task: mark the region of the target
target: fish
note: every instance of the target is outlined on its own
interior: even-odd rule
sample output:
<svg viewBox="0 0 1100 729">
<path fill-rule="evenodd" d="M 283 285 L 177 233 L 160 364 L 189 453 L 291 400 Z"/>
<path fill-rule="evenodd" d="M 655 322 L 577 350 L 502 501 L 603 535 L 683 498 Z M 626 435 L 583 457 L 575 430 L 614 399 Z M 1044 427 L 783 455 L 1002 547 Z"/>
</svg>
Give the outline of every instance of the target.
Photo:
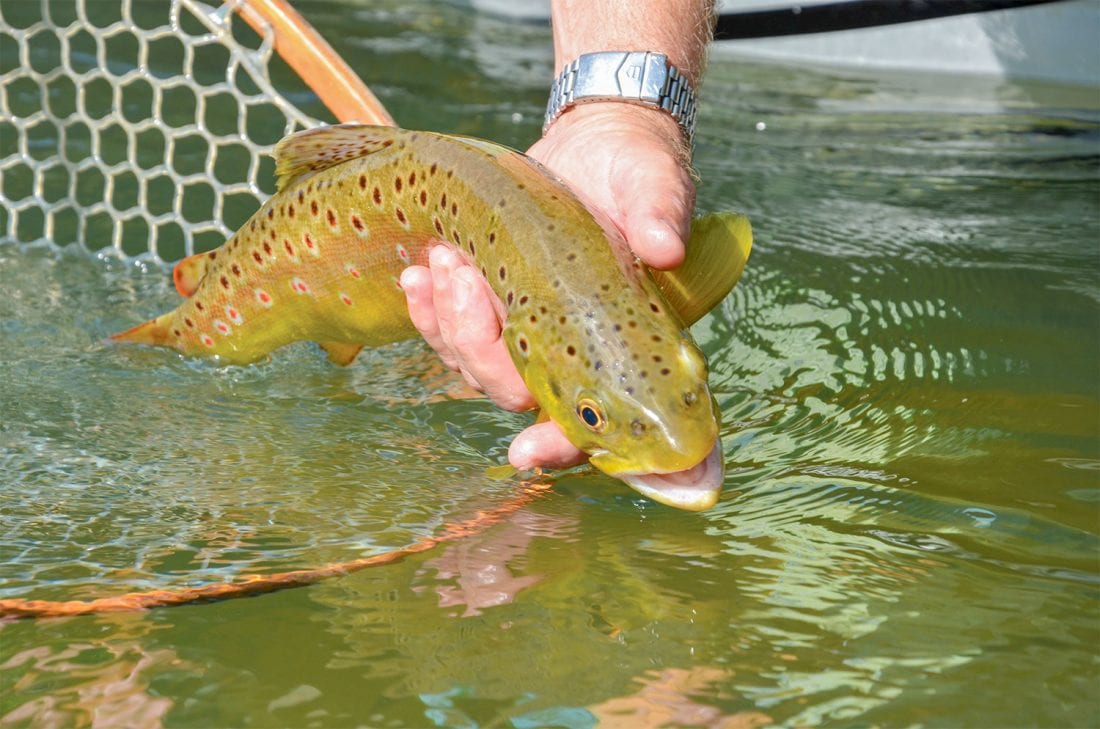
<svg viewBox="0 0 1100 729">
<path fill-rule="evenodd" d="M 261 360 L 282 346 L 300 340 L 316 341 L 335 364 L 348 365 L 364 346 L 378 346 L 418 336 L 408 316 L 399 278 L 405 266 L 426 264 L 429 249 L 441 241 L 450 245 L 483 274 L 503 306 L 502 339 L 544 417 L 553 420 L 596 468 L 659 503 L 695 512 L 716 504 L 725 476 L 717 404 L 708 387 L 708 365 L 687 327 L 724 299 L 740 275 L 752 246 L 751 225 L 738 213 L 713 214 L 694 221 L 684 264 L 674 271 L 651 270 L 633 255 L 616 226 L 592 213 L 578 196 L 538 162 L 516 150 L 482 139 L 370 125 L 343 124 L 300 131 L 275 145 L 276 192 L 221 248 L 183 258 L 172 271 L 175 287 L 185 298 L 178 308 L 111 337 L 112 341 L 169 347 L 187 356 L 211 356 L 226 364 L 243 365 Z"/>
</svg>

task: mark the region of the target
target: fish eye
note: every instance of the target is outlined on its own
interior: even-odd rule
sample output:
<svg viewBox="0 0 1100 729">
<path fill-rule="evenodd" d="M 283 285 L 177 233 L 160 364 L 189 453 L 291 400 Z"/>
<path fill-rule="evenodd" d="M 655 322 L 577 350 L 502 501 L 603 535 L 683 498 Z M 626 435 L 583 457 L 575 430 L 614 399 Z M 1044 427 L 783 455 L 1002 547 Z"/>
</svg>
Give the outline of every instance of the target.
<svg viewBox="0 0 1100 729">
<path fill-rule="evenodd" d="M 586 398 L 580 400 L 577 405 L 577 413 L 580 418 L 588 428 L 596 432 L 601 431 L 606 424 L 604 415 L 599 405 L 591 399 Z"/>
</svg>

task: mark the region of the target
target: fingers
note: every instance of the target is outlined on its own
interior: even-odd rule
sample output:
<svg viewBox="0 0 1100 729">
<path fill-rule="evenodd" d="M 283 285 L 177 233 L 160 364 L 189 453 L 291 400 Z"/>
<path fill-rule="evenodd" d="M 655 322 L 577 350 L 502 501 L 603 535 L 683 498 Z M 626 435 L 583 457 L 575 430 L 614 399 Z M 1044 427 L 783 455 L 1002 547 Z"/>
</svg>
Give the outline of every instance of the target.
<svg viewBox="0 0 1100 729">
<path fill-rule="evenodd" d="M 502 339 L 496 298 L 481 275 L 447 246 L 437 246 L 429 252 L 429 267 L 416 266 L 407 268 L 402 274 L 401 283 L 406 294 L 410 317 L 416 328 L 449 368 L 459 371 L 472 386 L 481 390 L 500 407 L 511 410 L 527 410 L 534 406 L 534 400 L 516 369 Z"/>
<path fill-rule="evenodd" d="M 509 448 L 508 455 L 510 464 L 519 470 L 529 470 L 536 467 L 563 468 L 574 466 L 587 461 L 587 456 L 568 441 L 560 427 L 551 420 L 530 426 L 515 437 Z"/>
</svg>

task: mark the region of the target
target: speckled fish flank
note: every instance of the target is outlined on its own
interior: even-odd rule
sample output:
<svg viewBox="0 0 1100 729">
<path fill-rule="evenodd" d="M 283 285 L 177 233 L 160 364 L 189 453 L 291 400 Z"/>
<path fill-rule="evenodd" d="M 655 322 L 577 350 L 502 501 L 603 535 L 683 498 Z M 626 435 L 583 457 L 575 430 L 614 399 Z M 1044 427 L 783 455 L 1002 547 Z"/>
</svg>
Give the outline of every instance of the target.
<svg viewBox="0 0 1100 729">
<path fill-rule="evenodd" d="M 173 273 L 177 288 L 187 299 L 175 310 L 113 337 L 117 340 L 168 346 L 186 355 L 216 356 L 229 363 L 248 364 L 295 340 L 319 341 L 336 363 L 349 363 L 363 345 L 379 345 L 415 336 L 398 279 L 405 266 L 425 263 L 429 246 L 442 239 L 478 267 L 505 306 L 504 339 L 515 364 L 543 410 L 598 467 L 658 501 L 693 511 L 710 507 L 716 500 L 724 477 L 716 408 L 708 389 L 706 361 L 684 327 L 720 300 L 734 283 L 747 254 L 745 219 L 731 215 L 742 236 L 737 268 L 715 276 L 710 265 L 696 267 L 713 290 L 671 307 L 684 282 L 667 275 L 660 281 L 631 254 L 619 233 L 600 224 L 567 188 L 522 153 L 480 140 L 382 127 L 344 125 L 301 132 L 282 141 L 275 150 L 279 191 L 221 248 L 183 260 Z M 728 246 L 716 258 L 731 257 Z"/>
</svg>

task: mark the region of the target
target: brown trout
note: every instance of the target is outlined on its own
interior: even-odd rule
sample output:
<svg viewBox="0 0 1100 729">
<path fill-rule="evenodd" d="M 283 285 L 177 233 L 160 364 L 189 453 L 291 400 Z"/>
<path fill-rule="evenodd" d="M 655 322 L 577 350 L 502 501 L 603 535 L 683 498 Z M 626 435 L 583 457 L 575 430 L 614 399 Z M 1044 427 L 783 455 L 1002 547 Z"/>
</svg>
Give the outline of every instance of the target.
<svg viewBox="0 0 1100 729">
<path fill-rule="evenodd" d="M 504 306 L 503 338 L 517 368 L 542 410 L 597 467 L 660 503 L 689 510 L 703 510 L 715 504 L 725 476 L 716 405 L 708 389 L 706 360 L 685 328 L 725 297 L 739 276 L 752 243 L 746 219 L 731 213 L 696 221 L 685 264 L 674 273 L 651 271 L 635 258 L 614 226 L 600 223 L 565 185 L 524 154 L 483 140 L 373 126 L 341 125 L 304 131 L 282 140 L 275 149 L 278 192 L 221 248 L 184 259 L 174 269 L 175 286 L 187 299 L 175 310 L 113 337 L 117 341 L 168 346 L 186 355 L 215 356 L 233 365 L 255 362 L 281 346 L 300 340 L 317 341 L 337 364 L 348 364 L 364 345 L 380 345 L 416 336 L 398 280 L 404 266 L 426 263 L 428 247 L 444 240 L 484 274 Z"/>
</svg>

